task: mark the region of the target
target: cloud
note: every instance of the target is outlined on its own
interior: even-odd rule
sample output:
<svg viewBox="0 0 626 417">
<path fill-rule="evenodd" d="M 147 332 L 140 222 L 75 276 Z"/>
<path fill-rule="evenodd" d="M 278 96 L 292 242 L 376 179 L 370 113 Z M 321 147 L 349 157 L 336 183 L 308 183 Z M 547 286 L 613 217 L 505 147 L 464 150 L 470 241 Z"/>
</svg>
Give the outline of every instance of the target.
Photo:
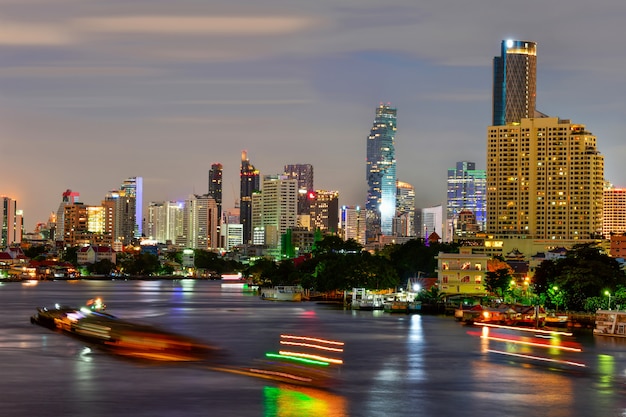
<svg viewBox="0 0 626 417">
<path fill-rule="evenodd" d="M 74 42 L 74 38 L 70 32 L 58 26 L 46 24 L 20 23 L 4 21 L 0 21 L 0 45 L 30 46 L 37 45 L 66 45 Z"/>
<path fill-rule="evenodd" d="M 213 16 L 209 17 L 179 16 L 125 16 L 118 17 L 82 18 L 74 21 L 74 25 L 80 30 L 90 32 L 100 32 L 124 34 L 195 35 L 201 34 L 208 35 L 249 36 L 268 36 L 289 34 L 303 31 L 315 26 L 315 19 L 293 16 Z"/>
</svg>

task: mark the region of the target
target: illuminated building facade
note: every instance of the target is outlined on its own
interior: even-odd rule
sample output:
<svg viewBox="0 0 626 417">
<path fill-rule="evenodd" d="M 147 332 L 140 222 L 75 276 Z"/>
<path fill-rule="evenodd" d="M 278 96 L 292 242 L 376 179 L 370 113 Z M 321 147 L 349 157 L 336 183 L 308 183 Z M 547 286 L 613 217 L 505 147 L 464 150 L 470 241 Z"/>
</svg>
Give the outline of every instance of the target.
<svg viewBox="0 0 626 417">
<path fill-rule="evenodd" d="M 342 206 L 340 213 L 340 222 L 339 226 L 342 239 L 347 240 L 352 239 L 364 247 L 366 242 L 366 221 L 365 210 L 363 210 L 358 206 Z"/>
<path fill-rule="evenodd" d="M 430 207 L 421 209 L 421 215 L 420 236 L 427 240 L 435 232 L 439 237 L 445 241 L 449 241 L 445 233 L 444 224 L 444 209 L 442 205 Z"/>
<path fill-rule="evenodd" d="M 20 244 L 22 240 L 22 224 L 23 222 L 21 210 L 17 210 L 17 201 L 5 196 L 1 196 L 0 215 L 1 226 L 0 233 L 0 248 L 5 248 L 14 244 Z"/>
<path fill-rule="evenodd" d="M 132 236 L 137 239 L 143 236 L 143 177 L 130 177 L 124 181 L 120 187 L 120 194 L 126 197 L 134 200 L 133 205 L 134 205 L 132 214 L 133 220 L 133 231 Z"/>
<path fill-rule="evenodd" d="M 222 211 L 222 186 L 223 168 L 222 164 L 218 163 L 213 163 L 209 172 L 208 177 L 208 193 L 215 201 L 217 205 L 218 209 L 218 218 L 221 219 Z"/>
<path fill-rule="evenodd" d="M 536 90 L 537 46 L 535 42 L 516 40 L 503 40 L 501 44 L 501 56 L 493 58 L 493 126 L 503 126 L 509 123 L 518 122 L 522 119 L 535 117 L 536 97 Z"/>
<path fill-rule="evenodd" d="M 603 204 L 602 227 L 602 234 L 605 239 L 610 239 L 612 234 L 622 234 L 626 233 L 626 188 L 616 188 L 609 184 L 603 189 Z"/>
<path fill-rule="evenodd" d="M 247 152 L 243 150 L 242 155 L 240 174 L 240 222 L 243 226 L 243 230 L 244 244 L 251 243 L 252 235 L 252 195 L 256 192 L 260 190 L 260 174 L 250 162 L 247 156 Z"/>
<path fill-rule="evenodd" d="M 602 233 L 602 198 L 604 179 L 604 159 L 596 148 L 596 137 L 586 130 L 585 126 L 556 118 L 544 117 L 531 119 L 523 119 L 518 123 L 489 127 L 487 137 L 487 233 L 496 235 L 521 236 L 537 239 L 593 239 Z"/>
<path fill-rule="evenodd" d="M 368 186 L 368 192 L 366 204 L 367 222 L 367 241 L 375 241 L 378 235 L 393 235 L 393 222 L 396 212 L 396 170 L 395 147 L 396 119 L 397 109 L 381 104 L 376 110 L 376 114 L 374 122 L 367 140 L 366 163 L 366 174 Z"/>
<path fill-rule="evenodd" d="M 65 206 L 69 204 L 73 204 L 79 202 L 79 198 L 80 194 L 69 189 L 62 193 L 62 201 L 59 206 L 57 210 L 55 229 L 55 240 L 60 242 L 64 241 L 64 214 Z"/>
<path fill-rule="evenodd" d="M 404 237 L 415 236 L 415 189 L 411 184 L 397 180 L 396 212 L 396 216 L 394 226 L 394 235 Z"/>
<path fill-rule="evenodd" d="M 339 191 L 334 191 L 316 190 L 318 191 L 308 193 L 310 201 L 310 230 L 319 230 L 337 234 L 339 225 Z"/>
<path fill-rule="evenodd" d="M 264 235 L 263 243 L 272 249 L 280 249 L 281 241 L 281 236 L 289 230 L 297 227 L 298 181 L 283 175 L 268 175 L 263 178 L 262 191 L 254 195 L 255 202 L 252 216 L 254 220 L 253 229 L 256 231 L 263 230 Z"/>
<path fill-rule="evenodd" d="M 290 165 L 285 165 L 284 170 L 284 174 L 290 179 L 296 179 L 298 186 L 298 202 L 297 215 L 308 215 L 310 211 L 310 202 L 309 193 L 314 192 L 314 175 L 313 166 L 310 164 L 294 164 Z"/>
<path fill-rule="evenodd" d="M 186 247 L 187 243 L 184 227 L 185 210 L 185 206 L 184 202 L 178 201 L 166 201 L 164 202 L 150 202 L 148 209 L 147 222 L 146 226 L 147 236 L 151 239 L 161 243 L 171 243 L 181 247 Z"/>
<path fill-rule="evenodd" d="M 185 229 L 185 234 L 187 238 L 187 247 L 193 249 L 213 250 L 219 248 L 217 205 L 214 199 L 207 194 L 202 195 L 192 195 L 185 203 L 184 221 Z"/>
<path fill-rule="evenodd" d="M 447 215 L 448 233 L 453 233 L 456 235 L 464 235 L 469 230 L 463 225 L 467 225 L 468 211 L 472 213 L 479 231 L 484 231 L 486 224 L 486 170 L 476 170 L 474 162 L 464 161 L 456 163 L 455 169 L 448 169 L 447 190 Z M 461 212 L 465 220 L 460 221 Z"/>
</svg>

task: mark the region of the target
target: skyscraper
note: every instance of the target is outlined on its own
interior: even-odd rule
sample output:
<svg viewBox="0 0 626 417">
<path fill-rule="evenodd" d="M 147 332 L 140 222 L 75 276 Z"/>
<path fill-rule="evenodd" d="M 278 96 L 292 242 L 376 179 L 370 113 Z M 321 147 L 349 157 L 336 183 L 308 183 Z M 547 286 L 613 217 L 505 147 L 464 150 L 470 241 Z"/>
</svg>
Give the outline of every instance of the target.
<svg viewBox="0 0 626 417">
<path fill-rule="evenodd" d="M 396 171 L 395 148 L 396 116 L 397 110 L 389 105 L 380 104 L 376 111 L 375 119 L 367 140 L 366 167 L 366 174 L 368 186 L 368 192 L 366 204 L 367 225 L 366 229 L 367 241 L 374 241 L 379 234 L 388 235 L 393 234 L 393 219 L 396 213 Z"/>
<path fill-rule="evenodd" d="M 394 232 L 398 236 L 406 237 L 415 236 L 415 189 L 411 184 L 401 181 L 397 181 L 396 215 Z"/>
<path fill-rule="evenodd" d="M 459 235 L 465 232 L 463 224 L 459 224 L 459 216 L 461 212 L 469 210 L 474 216 L 479 230 L 484 232 L 486 220 L 486 170 L 476 170 L 474 162 L 464 161 L 456 162 L 456 168 L 452 169 L 448 169 L 447 190 L 447 213 L 448 227 L 449 231 Z"/>
<path fill-rule="evenodd" d="M 293 164 L 291 165 L 285 165 L 284 170 L 284 174 L 290 179 L 296 179 L 298 183 L 298 215 L 308 215 L 310 211 L 310 201 L 308 197 L 309 193 L 314 191 L 314 175 L 313 166 L 310 164 Z"/>
<path fill-rule="evenodd" d="M 252 203 L 252 196 L 254 192 L 259 191 L 260 187 L 260 174 L 250 162 L 246 151 L 242 151 L 242 158 L 240 172 L 240 222 L 243 226 L 243 232 L 244 244 L 250 243 L 252 236 L 252 211 L 251 207 Z"/>
<path fill-rule="evenodd" d="M 217 205 L 217 208 L 218 218 L 221 223 L 222 203 L 222 184 L 223 168 L 222 164 L 218 163 L 213 163 L 209 172 L 208 177 L 208 195 L 212 197 L 215 201 Z"/>
<path fill-rule="evenodd" d="M 345 240 L 353 239 L 358 243 L 365 246 L 366 240 L 365 234 L 366 230 L 366 221 L 363 210 L 358 206 L 342 206 L 340 212 L 340 225 L 341 237 Z"/>
<path fill-rule="evenodd" d="M 124 181 L 120 188 L 120 189 L 125 197 L 129 197 L 134 199 L 134 209 L 133 218 L 134 224 L 133 237 L 138 239 L 143 236 L 143 177 L 130 177 Z"/>
<path fill-rule="evenodd" d="M 612 234 L 621 234 L 626 233 L 626 188 L 616 188 L 611 184 L 607 184 L 604 189 L 603 194 L 603 220 L 602 233 L 605 239 L 609 239 Z"/>
<path fill-rule="evenodd" d="M 338 201 L 339 191 L 332 191 L 318 190 L 315 192 L 309 192 L 310 212 L 310 230 L 321 230 L 330 233 L 338 233 L 339 211 L 339 199 Z"/>
<path fill-rule="evenodd" d="M 283 175 L 268 175 L 263 177 L 262 192 L 254 194 L 253 223 L 253 230 L 257 231 L 264 230 L 263 244 L 273 249 L 280 249 L 281 237 L 288 229 L 294 229 L 297 225 L 297 180 L 288 178 Z"/>
<path fill-rule="evenodd" d="M 503 126 L 509 123 L 518 122 L 523 118 L 530 118 L 535 117 L 536 94 L 536 42 L 513 40 L 503 40 L 501 44 L 501 56 L 493 58 L 493 126 Z"/>
<path fill-rule="evenodd" d="M 17 202 L 10 197 L 2 196 L 1 195 L 0 200 L 2 203 L 0 206 L 0 248 L 5 248 L 11 245 L 21 243 L 22 233 L 22 218 L 21 211 L 17 209 Z"/>
<path fill-rule="evenodd" d="M 491 234 L 528 237 L 536 239 L 593 239 L 601 233 L 602 223 L 602 197 L 604 181 L 604 158 L 596 148 L 596 138 L 581 124 L 574 124 L 567 120 L 549 117 L 521 119 L 520 123 L 489 127 L 487 137 L 487 232 Z"/>
</svg>

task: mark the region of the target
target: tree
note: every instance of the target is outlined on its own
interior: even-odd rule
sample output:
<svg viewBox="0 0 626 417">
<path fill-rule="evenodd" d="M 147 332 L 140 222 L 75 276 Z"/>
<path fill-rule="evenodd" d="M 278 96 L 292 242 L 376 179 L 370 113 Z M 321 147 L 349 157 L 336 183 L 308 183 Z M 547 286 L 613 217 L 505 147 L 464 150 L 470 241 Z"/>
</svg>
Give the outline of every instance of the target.
<svg viewBox="0 0 626 417">
<path fill-rule="evenodd" d="M 508 266 L 507 268 L 500 268 L 494 271 L 486 271 L 484 285 L 488 292 L 504 297 L 509 290 L 510 290 L 512 277 L 511 270 Z"/>
</svg>

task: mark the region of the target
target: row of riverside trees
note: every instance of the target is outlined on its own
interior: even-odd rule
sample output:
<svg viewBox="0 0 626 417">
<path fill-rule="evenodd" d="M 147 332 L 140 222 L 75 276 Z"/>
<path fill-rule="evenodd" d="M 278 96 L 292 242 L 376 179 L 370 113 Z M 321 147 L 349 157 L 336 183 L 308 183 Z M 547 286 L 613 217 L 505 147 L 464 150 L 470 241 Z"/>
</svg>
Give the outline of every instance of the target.
<svg viewBox="0 0 626 417">
<path fill-rule="evenodd" d="M 379 290 L 404 286 L 409 278 L 418 276 L 437 277 L 437 256 L 439 252 L 450 253 L 459 252 L 457 243 L 425 243 L 423 239 L 415 239 L 402 244 L 389 245 L 374 254 L 366 251 L 354 240 L 344 241 L 336 236 L 326 236 L 315 244 L 311 256 L 303 260 L 288 259 L 277 262 L 268 258 L 262 258 L 247 266 L 227 259 L 214 252 L 195 250 L 195 268 L 212 271 L 217 275 L 240 272 L 260 286 L 287 285 L 300 285 L 304 288 L 320 292 L 349 290 L 356 288 Z M 494 297 L 522 300 L 533 304 L 537 303 L 556 310 L 585 311 L 594 311 L 600 308 L 626 306 L 626 275 L 616 260 L 607 255 L 595 244 L 582 244 L 573 247 L 563 258 L 545 260 L 536 268 L 532 282 L 524 293 L 511 284 L 513 272 L 502 259 L 490 261 L 484 280 L 486 291 Z M 117 255 L 117 265 L 105 260 L 89 266 L 89 272 L 96 274 L 122 273 L 128 275 L 172 275 L 174 263 L 181 263 L 181 252 L 167 252 L 163 263 L 155 255 L 139 252 L 124 252 Z M 446 295 L 435 287 L 419 294 L 419 298 L 426 302 L 442 300 Z M 76 248 L 68 248 L 64 255 L 65 260 L 76 264 Z M 42 257 L 44 253 L 34 246 L 26 256 L 33 257 Z"/>
</svg>

